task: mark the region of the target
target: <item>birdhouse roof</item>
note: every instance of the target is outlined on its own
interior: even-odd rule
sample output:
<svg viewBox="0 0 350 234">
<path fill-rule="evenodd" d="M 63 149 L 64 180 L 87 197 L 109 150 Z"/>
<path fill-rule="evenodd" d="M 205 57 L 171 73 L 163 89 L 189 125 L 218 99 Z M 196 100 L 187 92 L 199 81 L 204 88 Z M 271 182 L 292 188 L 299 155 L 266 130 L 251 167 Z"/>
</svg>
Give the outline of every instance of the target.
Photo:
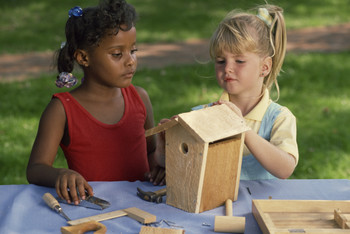
<svg viewBox="0 0 350 234">
<path fill-rule="evenodd" d="M 178 122 L 185 128 L 193 135 L 198 139 L 198 138 L 205 142 L 212 142 L 231 137 L 246 131 L 248 130 L 248 128 L 243 120 L 232 110 L 226 105 L 222 104 L 223 105 L 217 105 L 198 110 L 180 114 L 178 116 Z"/>
<path fill-rule="evenodd" d="M 158 126 L 153 128 L 146 131 L 146 136 L 152 135 L 170 128 L 178 124 L 182 126 L 191 134 L 197 139 L 201 141 L 208 142 L 212 142 L 231 137 L 246 131 L 249 129 L 245 124 L 243 120 L 232 110 L 226 105 L 222 104 L 223 105 L 217 105 L 194 111 L 179 114 L 177 118 Z"/>
</svg>

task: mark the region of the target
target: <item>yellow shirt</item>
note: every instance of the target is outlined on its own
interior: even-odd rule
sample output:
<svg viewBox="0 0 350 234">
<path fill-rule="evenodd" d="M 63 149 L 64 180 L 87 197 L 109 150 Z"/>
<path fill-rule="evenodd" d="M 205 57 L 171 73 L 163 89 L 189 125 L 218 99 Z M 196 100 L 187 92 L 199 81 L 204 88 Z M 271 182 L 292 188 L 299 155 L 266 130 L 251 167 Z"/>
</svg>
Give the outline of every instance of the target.
<svg viewBox="0 0 350 234">
<path fill-rule="evenodd" d="M 296 138 L 297 127 L 296 126 L 296 119 L 295 117 L 288 108 L 282 106 L 280 114 L 277 117 L 274 123 L 271 133 L 270 143 L 290 154 L 294 156 L 297 165 L 299 157 L 298 148 Z M 258 133 L 263 117 L 268 107 L 272 101 L 269 95 L 269 91 L 266 89 L 260 102 L 245 116 L 244 116 L 246 123 L 254 132 Z M 227 92 L 223 92 L 221 96 L 220 100 L 224 100 L 229 101 L 229 97 Z M 243 152 L 243 157 L 251 154 L 247 147 L 245 145 Z"/>
</svg>

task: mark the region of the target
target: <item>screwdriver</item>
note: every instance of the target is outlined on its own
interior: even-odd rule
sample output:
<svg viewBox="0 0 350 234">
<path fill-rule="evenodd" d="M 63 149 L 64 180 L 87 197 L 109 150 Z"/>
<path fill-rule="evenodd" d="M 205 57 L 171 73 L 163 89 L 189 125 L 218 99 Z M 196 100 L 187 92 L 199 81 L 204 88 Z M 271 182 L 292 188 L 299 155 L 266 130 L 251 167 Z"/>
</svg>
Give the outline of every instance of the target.
<svg viewBox="0 0 350 234">
<path fill-rule="evenodd" d="M 56 199 L 49 193 L 45 193 L 42 198 L 49 207 L 53 209 L 60 214 L 66 219 L 69 221 L 71 221 L 71 220 L 63 211 L 60 205 Z"/>
</svg>

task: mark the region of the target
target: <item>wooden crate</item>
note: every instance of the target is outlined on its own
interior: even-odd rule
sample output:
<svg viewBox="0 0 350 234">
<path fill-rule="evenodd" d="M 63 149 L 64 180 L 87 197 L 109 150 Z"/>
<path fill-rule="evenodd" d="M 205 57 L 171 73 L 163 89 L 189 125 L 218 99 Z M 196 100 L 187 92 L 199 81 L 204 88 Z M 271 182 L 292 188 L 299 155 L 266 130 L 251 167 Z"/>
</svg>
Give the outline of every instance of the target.
<svg viewBox="0 0 350 234">
<path fill-rule="evenodd" d="M 253 200 L 252 205 L 252 212 L 259 226 L 264 234 L 287 234 L 298 233 L 327 234 L 350 233 L 350 201 L 317 200 Z"/>
</svg>

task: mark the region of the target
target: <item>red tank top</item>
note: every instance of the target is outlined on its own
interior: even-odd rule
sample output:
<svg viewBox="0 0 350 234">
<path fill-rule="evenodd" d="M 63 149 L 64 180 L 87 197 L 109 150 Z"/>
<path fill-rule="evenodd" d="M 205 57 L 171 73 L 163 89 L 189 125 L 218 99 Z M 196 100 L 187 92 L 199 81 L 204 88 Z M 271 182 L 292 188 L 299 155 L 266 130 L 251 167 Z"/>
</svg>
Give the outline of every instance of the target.
<svg viewBox="0 0 350 234">
<path fill-rule="evenodd" d="M 70 144 L 67 146 L 60 144 L 66 158 L 69 168 L 78 172 L 88 181 L 127 181 L 144 180 L 144 173 L 149 171 L 147 156 L 147 149 L 144 126 L 146 118 L 146 110 L 143 102 L 136 90 L 131 84 L 128 88 L 121 88 L 124 99 L 125 106 L 124 115 L 118 123 L 110 125 L 101 122 L 94 118 L 87 110 L 83 108 L 71 94 L 67 92 L 54 94 L 53 97 L 58 98 L 63 104 L 66 114 L 70 139 Z"/>
</svg>

